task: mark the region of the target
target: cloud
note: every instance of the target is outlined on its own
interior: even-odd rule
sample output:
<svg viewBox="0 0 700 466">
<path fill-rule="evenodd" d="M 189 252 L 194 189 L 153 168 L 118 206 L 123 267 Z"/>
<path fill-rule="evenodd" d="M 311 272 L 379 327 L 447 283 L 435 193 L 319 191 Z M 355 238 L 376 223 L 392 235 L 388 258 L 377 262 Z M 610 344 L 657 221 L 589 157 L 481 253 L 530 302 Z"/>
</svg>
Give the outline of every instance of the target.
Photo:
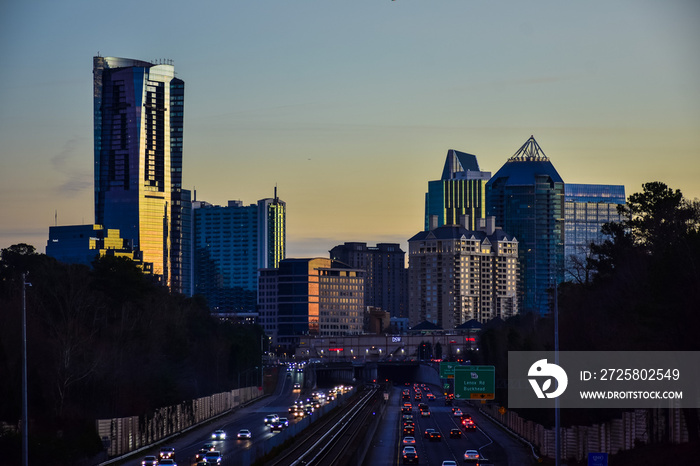
<svg viewBox="0 0 700 466">
<path fill-rule="evenodd" d="M 73 137 L 67 141 L 60 152 L 51 157 L 50 162 L 55 174 L 62 175 L 55 178 L 60 183 L 56 189 L 59 195 L 64 195 L 70 197 L 74 197 L 88 190 L 92 190 L 93 186 L 93 180 L 92 171 L 84 167 L 91 167 L 91 164 L 86 164 L 84 158 L 81 153 L 81 149 L 87 140 L 86 138 L 78 137 Z"/>
</svg>

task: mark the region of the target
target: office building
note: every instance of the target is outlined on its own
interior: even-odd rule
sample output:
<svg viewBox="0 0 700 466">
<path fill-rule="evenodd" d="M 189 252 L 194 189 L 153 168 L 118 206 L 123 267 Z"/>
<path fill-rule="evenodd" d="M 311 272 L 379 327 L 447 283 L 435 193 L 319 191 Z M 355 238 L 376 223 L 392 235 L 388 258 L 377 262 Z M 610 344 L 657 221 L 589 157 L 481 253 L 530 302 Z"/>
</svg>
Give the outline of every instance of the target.
<svg viewBox="0 0 700 466">
<path fill-rule="evenodd" d="M 152 264 L 153 272 L 163 284 L 178 292 L 182 292 L 189 288 L 186 252 L 190 249 L 188 237 L 182 223 L 189 213 L 189 194 L 182 191 L 182 160 L 184 97 L 184 82 L 175 76 L 175 69 L 172 63 L 154 63 L 124 58 L 96 56 L 93 60 L 94 96 L 94 133 L 95 223 L 110 229 L 116 229 L 141 252 L 144 262 Z"/>
<path fill-rule="evenodd" d="M 348 242 L 330 249 L 330 258 L 348 265 L 352 268 L 365 270 L 365 305 L 380 308 L 389 312 L 391 317 L 408 317 L 407 292 L 408 276 L 405 264 L 405 252 L 401 249 L 399 244 L 380 243 L 373 247 L 368 247 L 366 243 L 352 242 Z"/>
<path fill-rule="evenodd" d="M 587 279 L 586 272 L 586 261 L 589 256 L 591 243 L 600 244 L 606 239 L 601 231 L 603 224 L 610 222 L 619 222 L 623 219 L 617 211 L 617 206 L 626 202 L 624 185 L 570 184 L 565 184 L 565 279 L 584 283 Z"/>
<path fill-rule="evenodd" d="M 451 330 L 473 319 L 484 322 L 497 317 L 505 319 L 518 313 L 517 285 L 518 281 L 518 240 L 511 235 L 496 227 L 494 218 L 479 219 L 477 230 L 467 229 L 472 222 L 464 215 L 459 225 L 443 225 L 417 234 L 408 240 L 409 248 L 409 324 L 413 327 L 426 321 L 444 330 Z"/>
<path fill-rule="evenodd" d="M 260 200 L 255 204 L 245 205 L 240 201 L 229 201 L 227 206 L 217 206 L 201 201 L 193 201 L 194 281 L 195 293 L 204 295 L 207 299 L 210 309 L 216 313 L 247 312 L 255 312 L 257 305 L 258 269 L 276 268 L 285 255 L 286 241 L 286 204 L 276 196 L 275 190 L 275 197 Z"/>
<path fill-rule="evenodd" d="M 283 349 L 291 350 L 297 346 L 301 337 L 310 335 L 333 336 L 362 334 L 365 308 L 364 297 L 364 270 L 350 268 L 345 264 L 325 258 L 295 258 L 281 260 L 277 269 L 264 269 L 260 271 L 260 283 L 258 288 L 259 320 L 267 335 L 271 337 L 273 345 Z"/>
<path fill-rule="evenodd" d="M 553 309 L 553 287 L 564 279 L 564 182 L 532 135 L 526 142 L 498 171 L 488 182 L 486 186 L 487 215 L 495 217 L 498 224 L 519 241 L 522 293 L 523 301 L 520 312 L 536 312 L 542 315 L 548 315 Z"/>
<path fill-rule="evenodd" d="M 468 216 L 471 222 L 468 229 L 475 229 L 479 218 L 485 218 L 485 186 L 492 173 L 481 171 L 475 155 L 449 149 L 440 180 L 428 181 L 428 191 L 425 196 L 425 230 L 431 230 L 429 219 L 434 216 L 437 220 L 437 226 L 448 225 L 458 225 L 462 216 Z"/>
<path fill-rule="evenodd" d="M 134 250 L 129 241 L 120 237 L 120 230 L 106 229 L 100 225 L 72 225 L 68 226 L 55 226 L 49 227 L 49 237 L 46 248 L 46 255 L 54 258 L 61 262 L 69 264 L 80 264 L 92 267 L 92 262 L 99 257 L 107 256 L 126 257 L 139 263 L 141 262 L 139 252 Z"/>
</svg>

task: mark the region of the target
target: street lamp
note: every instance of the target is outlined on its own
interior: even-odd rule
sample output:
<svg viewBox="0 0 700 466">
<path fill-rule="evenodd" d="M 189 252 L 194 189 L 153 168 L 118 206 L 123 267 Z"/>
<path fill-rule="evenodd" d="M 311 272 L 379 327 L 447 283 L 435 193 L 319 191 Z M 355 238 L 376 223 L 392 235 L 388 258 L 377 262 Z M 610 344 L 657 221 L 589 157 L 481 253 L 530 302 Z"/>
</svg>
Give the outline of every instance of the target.
<svg viewBox="0 0 700 466">
<path fill-rule="evenodd" d="M 31 286 L 31 283 L 26 282 L 26 273 L 22 273 L 22 353 L 23 357 L 22 366 L 22 462 L 23 466 L 28 466 L 28 418 L 27 379 L 27 342 L 26 329 L 27 325 L 26 318 L 26 286 Z"/>
</svg>

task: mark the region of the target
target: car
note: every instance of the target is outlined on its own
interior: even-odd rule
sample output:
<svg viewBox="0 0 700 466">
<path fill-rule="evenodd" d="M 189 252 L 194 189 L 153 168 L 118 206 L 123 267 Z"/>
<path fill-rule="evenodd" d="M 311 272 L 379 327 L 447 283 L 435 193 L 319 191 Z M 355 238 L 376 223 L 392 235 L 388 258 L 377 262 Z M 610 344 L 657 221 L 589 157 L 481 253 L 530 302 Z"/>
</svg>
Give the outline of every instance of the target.
<svg viewBox="0 0 700 466">
<path fill-rule="evenodd" d="M 217 440 L 224 440 L 226 439 L 226 435 L 225 431 L 221 429 L 216 429 L 212 434 L 212 439 Z"/>
<path fill-rule="evenodd" d="M 250 430 L 248 429 L 240 429 L 237 435 L 237 439 L 242 440 L 251 440 L 252 438 L 252 434 Z"/>
<path fill-rule="evenodd" d="M 213 443 L 205 443 L 202 448 L 208 451 L 213 451 L 217 449 Z"/>
<path fill-rule="evenodd" d="M 456 417 L 461 417 L 463 415 L 463 411 L 462 413 L 461 409 L 458 408 L 453 411 L 453 415 Z"/>
<path fill-rule="evenodd" d="M 457 428 L 454 428 L 450 430 L 450 438 L 461 438 L 462 434 L 462 432 L 461 430 Z"/>
<path fill-rule="evenodd" d="M 429 400 L 435 400 L 436 398 L 434 394 L 430 392 L 429 391 L 426 395 L 426 398 Z"/>
<path fill-rule="evenodd" d="M 279 420 L 279 416 L 276 414 L 271 414 L 264 417 L 264 424 L 267 425 L 268 425 L 274 422 L 278 422 Z"/>
<path fill-rule="evenodd" d="M 432 441 L 441 441 L 442 437 L 440 432 L 438 431 L 433 430 L 430 434 L 429 440 Z"/>
<path fill-rule="evenodd" d="M 209 451 L 205 456 L 204 460 L 205 464 L 209 465 L 211 464 L 220 465 L 222 460 L 222 458 L 220 452 L 215 450 L 216 451 Z"/>
<path fill-rule="evenodd" d="M 435 432 L 435 429 L 431 428 L 429 428 L 424 431 L 424 438 L 430 439 L 432 432 Z"/>
<path fill-rule="evenodd" d="M 157 466 L 158 462 L 155 456 L 145 456 L 141 463 L 142 465 L 143 466 Z"/>
<path fill-rule="evenodd" d="M 170 458 L 166 458 L 168 459 L 163 459 L 157 464 L 162 465 L 166 465 L 177 466 L 177 464 L 174 459 Z"/>
<path fill-rule="evenodd" d="M 301 384 L 299 383 L 294 383 L 293 389 L 295 390 L 300 389 L 301 389 Z"/>
<path fill-rule="evenodd" d="M 466 450 L 464 454 L 464 461 L 466 462 L 470 462 L 474 463 L 478 462 L 481 457 L 480 456 L 477 450 Z"/>
<path fill-rule="evenodd" d="M 175 454 L 175 449 L 172 447 L 164 447 L 160 449 L 159 456 L 160 459 L 169 459 L 174 458 Z"/>
<path fill-rule="evenodd" d="M 429 409 L 425 409 L 421 410 L 421 416 L 424 417 L 430 417 L 431 415 L 431 413 Z"/>
<path fill-rule="evenodd" d="M 457 466 L 457 463 L 455 461 L 449 460 L 447 460 L 442 462 L 442 466 Z"/>
<path fill-rule="evenodd" d="M 203 461 L 205 454 L 210 450 L 200 449 L 195 456 L 195 461 L 198 462 Z"/>
<path fill-rule="evenodd" d="M 462 424 L 466 431 L 467 430 L 474 429 L 477 427 L 472 419 L 463 419 L 462 422 Z"/>
<path fill-rule="evenodd" d="M 403 434 L 404 436 L 409 435 L 413 435 L 415 432 L 415 427 L 412 425 L 408 425 L 403 428 Z"/>
<path fill-rule="evenodd" d="M 402 452 L 403 462 L 404 464 L 415 463 L 419 462 L 417 453 L 415 447 L 411 446 L 405 446 Z"/>
<path fill-rule="evenodd" d="M 404 446 L 409 445 L 414 445 L 416 442 L 415 438 L 412 436 L 407 436 L 403 438 L 402 443 Z"/>
<path fill-rule="evenodd" d="M 285 426 L 283 427 L 288 427 L 289 425 L 289 420 L 286 418 L 279 418 L 279 422 Z"/>
<path fill-rule="evenodd" d="M 279 422 L 274 422 L 269 424 L 270 430 L 272 432 L 276 431 L 280 431 L 284 429 L 285 425 L 281 422 L 277 421 Z"/>
</svg>

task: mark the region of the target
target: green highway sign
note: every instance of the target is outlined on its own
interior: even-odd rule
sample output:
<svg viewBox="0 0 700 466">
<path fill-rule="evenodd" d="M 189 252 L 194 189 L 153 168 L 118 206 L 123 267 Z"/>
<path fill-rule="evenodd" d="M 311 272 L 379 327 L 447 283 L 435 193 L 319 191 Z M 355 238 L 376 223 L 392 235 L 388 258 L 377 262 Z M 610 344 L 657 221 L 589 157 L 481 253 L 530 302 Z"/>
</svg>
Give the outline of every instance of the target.
<svg viewBox="0 0 700 466">
<path fill-rule="evenodd" d="M 455 367 L 459 367 L 459 362 L 440 362 L 440 366 L 439 370 L 440 374 L 440 378 L 454 378 L 454 373 Z"/>
<path fill-rule="evenodd" d="M 459 366 L 454 369 L 454 389 L 455 399 L 464 399 L 491 400 L 495 399 L 495 366 Z"/>
</svg>

